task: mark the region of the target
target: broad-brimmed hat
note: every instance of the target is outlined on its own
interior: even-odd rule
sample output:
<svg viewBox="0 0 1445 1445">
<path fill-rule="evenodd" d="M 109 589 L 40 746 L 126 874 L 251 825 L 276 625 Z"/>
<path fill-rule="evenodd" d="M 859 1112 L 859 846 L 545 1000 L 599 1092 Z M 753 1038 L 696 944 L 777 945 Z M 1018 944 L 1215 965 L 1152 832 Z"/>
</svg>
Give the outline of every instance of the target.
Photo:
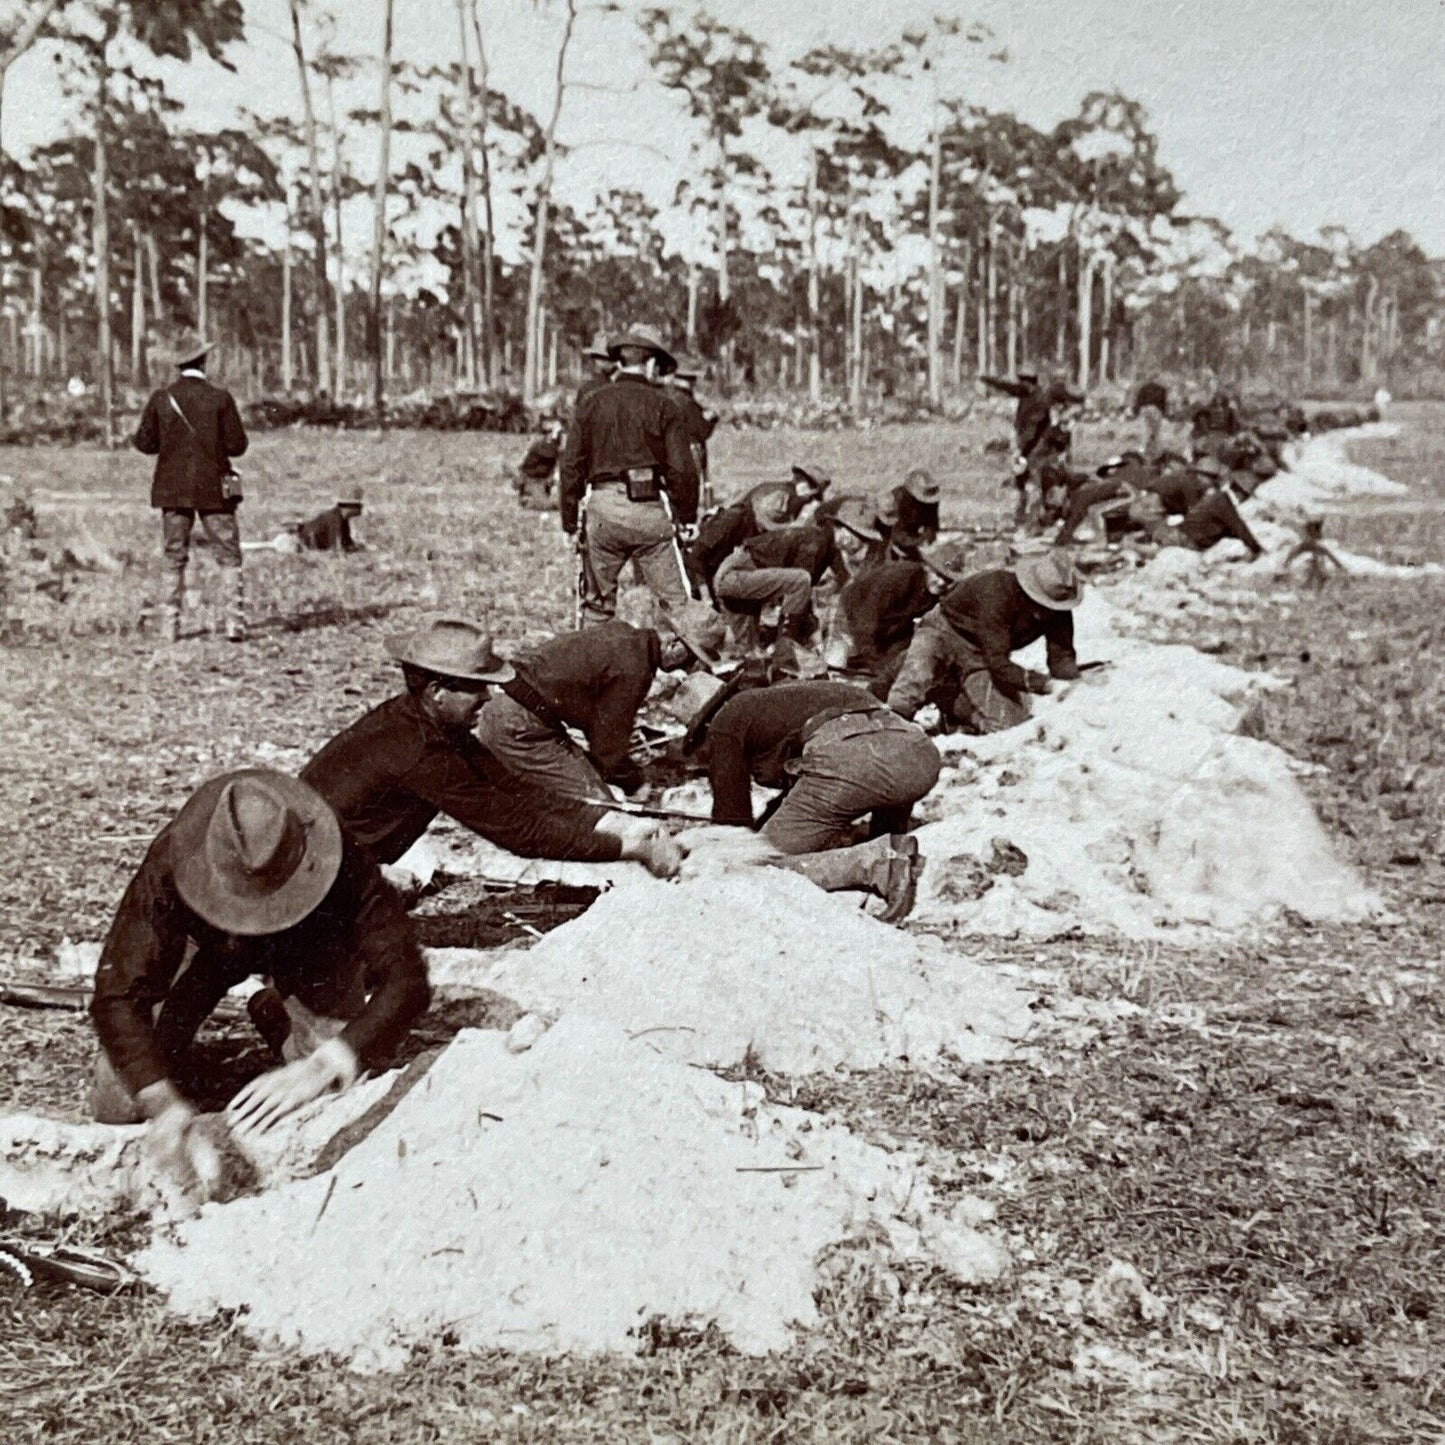
<svg viewBox="0 0 1445 1445">
<path fill-rule="evenodd" d="M 643 325 L 633 325 L 618 336 L 609 341 L 607 350 L 609 359 L 615 362 L 619 360 L 619 354 L 623 347 L 636 347 L 648 349 L 657 358 L 659 375 L 670 375 L 676 368 L 676 358 L 663 342 L 660 335 L 654 328 Z"/>
<path fill-rule="evenodd" d="M 785 490 L 779 487 L 762 492 L 754 498 L 752 508 L 756 519 L 760 527 L 765 530 L 776 530 L 791 525 L 793 517 L 789 498 Z"/>
<path fill-rule="evenodd" d="M 678 606 L 662 607 L 660 613 L 662 620 L 697 660 L 709 669 L 720 667 L 722 660 L 720 651 L 726 639 L 726 626 L 722 617 L 703 601 L 689 601 Z"/>
<path fill-rule="evenodd" d="M 338 507 L 354 507 L 360 509 L 364 507 L 364 488 L 359 485 L 355 485 L 339 492 L 335 502 Z"/>
<path fill-rule="evenodd" d="M 836 521 L 846 534 L 867 542 L 883 542 L 887 540 L 887 532 L 880 522 L 878 502 L 872 496 L 848 496 L 840 499 L 834 514 Z"/>
<path fill-rule="evenodd" d="M 794 483 L 803 483 L 820 495 L 832 484 L 832 478 L 819 467 L 806 468 L 797 464 L 791 464 L 791 475 Z"/>
<path fill-rule="evenodd" d="M 1015 576 L 1026 595 L 1039 604 L 1054 610 L 1072 610 L 1081 603 L 1083 595 L 1083 583 L 1077 571 L 1071 554 L 1060 550 L 1051 550 L 1045 553 L 1026 556 L 1018 560 L 1014 568 Z"/>
<path fill-rule="evenodd" d="M 171 353 L 174 364 L 181 368 L 189 362 L 203 359 L 217 345 L 214 341 L 203 338 L 198 332 L 184 332 L 175 340 Z"/>
<path fill-rule="evenodd" d="M 923 503 L 937 503 L 941 496 L 941 488 L 930 472 L 922 468 L 915 468 L 908 473 L 903 482 L 903 490 L 916 500 Z"/>
<path fill-rule="evenodd" d="M 436 617 L 429 620 L 414 632 L 388 638 L 385 645 L 389 653 L 400 662 L 440 677 L 482 684 L 502 684 L 516 677 L 514 668 L 495 652 L 491 633 L 469 620 L 451 617 Z"/>
<path fill-rule="evenodd" d="M 583 356 L 590 359 L 609 362 L 613 359 L 610 354 L 608 340 L 604 333 L 599 332 L 594 335 L 591 345 L 583 350 Z"/>
<path fill-rule="evenodd" d="M 1220 482 L 1227 480 L 1231 471 L 1215 456 L 1206 454 L 1192 464 L 1192 470 L 1199 474 L 1206 476 Z"/>
<path fill-rule="evenodd" d="M 185 904 L 212 926 L 228 933 L 252 937 L 289 929 L 312 913 L 327 895 L 339 871 L 343 848 L 340 824 L 332 808 L 314 789 L 294 777 L 268 769 L 243 769 L 207 781 L 188 801 L 171 824 L 175 886 Z"/>
</svg>

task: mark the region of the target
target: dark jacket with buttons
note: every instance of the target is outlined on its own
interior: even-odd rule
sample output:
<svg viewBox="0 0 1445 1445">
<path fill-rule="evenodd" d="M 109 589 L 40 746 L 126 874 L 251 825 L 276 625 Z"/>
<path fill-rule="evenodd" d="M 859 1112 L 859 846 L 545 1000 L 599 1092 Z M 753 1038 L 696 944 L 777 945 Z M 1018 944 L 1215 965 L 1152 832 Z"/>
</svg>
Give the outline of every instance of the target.
<svg viewBox="0 0 1445 1445">
<path fill-rule="evenodd" d="M 235 401 L 229 392 L 196 374 L 182 374 L 174 383 L 149 397 L 132 442 L 141 453 L 157 457 L 151 493 L 152 507 L 220 511 L 227 510 L 235 504 L 224 496 L 222 480 L 231 470 L 231 459 L 244 455 L 249 442 Z"/>
</svg>

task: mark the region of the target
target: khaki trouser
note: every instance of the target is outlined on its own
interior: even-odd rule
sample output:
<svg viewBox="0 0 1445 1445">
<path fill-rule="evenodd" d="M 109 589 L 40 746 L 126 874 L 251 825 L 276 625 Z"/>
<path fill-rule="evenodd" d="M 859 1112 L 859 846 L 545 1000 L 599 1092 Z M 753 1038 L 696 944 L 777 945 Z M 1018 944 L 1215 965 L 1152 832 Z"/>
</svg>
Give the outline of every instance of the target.
<svg viewBox="0 0 1445 1445">
<path fill-rule="evenodd" d="M 242 568 L 242 552 L 237 514 L 234 508 L 220 511 L 198 511 L 187 508 L 164 508 L 162 512 L 164 555 L 170 579 L 166 600 L 169 627 L 175 631 L 184 606 L 185 579 L 193 527 L 197 519 L 222 571 L 225 624 L 229 636 L 239 636 L 244 628 L 244 586 Z"/>
<path fill-rule="evenodd" d="M 812 596 L 812 585 L 809 573 L 801 568 L 759 568 L 744 549 L 737 549 L 724 560 L 714 577 L 713 590 L 719 601 L 730 613 L 759 611 L 774 603 L 779 607 L 779 632 L 786 635 L 807 616 Z"/>
<path fill-rule="evenodd" d="M 881 707 L 873 712 L 847 714 L 824 723 L 804 745 L 794 784 L 762 831 L 764 837 L 782 852 L 793 855 L 811 853 L 834 846 L 856 820 L 870 814 L 872 837 L 907 832 L 911 808 L 936 784 L 942 763 L 936 747 L 919 728 Z"/>
<path fill-rule="evenodd" d="M 571 739 L 547 724 L 505 692 L 494 693 L 483 706 L 474 730 L 480 742 L 512 772 L 547 791 L 571 798 L 594 798 L 612 804 L 613 797 L 588 756 Z"/>
<path fill-rule="evenodd" d="M 592 486 L 587 506 L 586 527 L 586 551 L 591 580 L 583 610 L 583 626 L 600 624 L 615 616 L 619 576 L 629 560 L 635 562 L 645 584 L 659 600 L 677 606 L 692 597 L 682 565 L 679 548 L 668 513 L 662 502 L 630 502 L 624 489 L 616 483 Z"/>
</svg>

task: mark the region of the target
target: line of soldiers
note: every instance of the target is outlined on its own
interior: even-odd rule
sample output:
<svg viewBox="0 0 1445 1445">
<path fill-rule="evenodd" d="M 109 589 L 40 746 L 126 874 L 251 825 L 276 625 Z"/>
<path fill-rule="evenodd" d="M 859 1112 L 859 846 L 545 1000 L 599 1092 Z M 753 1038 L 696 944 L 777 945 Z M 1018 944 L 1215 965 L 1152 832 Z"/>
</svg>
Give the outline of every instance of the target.
<svg viewBox="0 0 1445 1445">
<path fill-rule="evenodd" d="M 197 1030 L 226 991 L 249 976 L 265 980 L 248 1008 L 279 1063 L 238 1093 L 227 1111 L 233 1129 L 260 1130 L 389 1058 L 431 996 L 408 908 L 384 876 L 440 814 L 521 856 L 601 862 L 632 858 L 661 878 L 676 874 L 693 834 L 663 826 L 674 815 L 649 803 L 654 747 L 638 745 L 638 725 L 650 698 L 664 702 L 675 728 L 670 765 L 706 773 L 713 825 L 759 834 L 767 862 L 803 873 L 822 888 L 877 896 L 886 921 L 908 915 L 923 864 L 910 826 L 914 807 L 937 783 L 942 758 L 918 716 L 934 707 L 938 728 L 988 734 L 1028 718 L 1033 697 L 1081 677 L 1072 621 L 1085 589 L 1069 550 L 1052 547 L 973 574 L 926 555 L 939 535 L 940 486 L 921 470 L 881 495 L 835 494 L 819 467 L 794 465 L 789 481 L 764 484 L 698 522 L 705 457 L 676 391 L 658 383 L 677 363 L 655 332 L 635 326 L 604 348 L 606 372 L 584 386 L 559 449 L 558 511 L 580 550 L 579 628 L 503 659 L 487 631 L 464 619 L 438 618 L 389 643 L 403 687 L 320 748 L 298 775 L 244 768 L 204 783 L 156 838 L 122 899 L 103 948 L 91 1010 L 101 1046 L 91 1099 L 97 1119 L 149 1122 L 148 1147 L 161 1168 L 188 1189 L 209 1188 L 213 1165 L 177 1074 Z M 631 560 L 658 601 L 655 627 L 635 627 L 615 617 L 619 575 Z M 1146 492 L 1143 458 L 1096 481 Z M 1014 655 L 1042 639 L 1045 669 L 1020 667 Z M 826 578 L 838 588 L 830 614 L 817 601 Z M 760 814 L 753 803 L 756 786 L 774 791 Z"/>
</svg>

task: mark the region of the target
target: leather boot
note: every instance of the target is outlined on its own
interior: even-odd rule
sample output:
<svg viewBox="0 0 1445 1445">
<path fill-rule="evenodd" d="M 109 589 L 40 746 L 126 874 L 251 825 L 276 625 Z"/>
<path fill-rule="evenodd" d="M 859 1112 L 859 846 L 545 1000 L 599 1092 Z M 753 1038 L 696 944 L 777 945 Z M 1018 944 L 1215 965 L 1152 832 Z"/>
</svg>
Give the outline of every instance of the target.
<svg viewBox="0 0 1445 1445">
<path fill-rule="evenodd" d="M 241 568 L 221 568 L 225 622 L 225 634 L 228 641 L 240 643 L 246 639 L 244 584 L 244 577 Z"/>
</svg>

